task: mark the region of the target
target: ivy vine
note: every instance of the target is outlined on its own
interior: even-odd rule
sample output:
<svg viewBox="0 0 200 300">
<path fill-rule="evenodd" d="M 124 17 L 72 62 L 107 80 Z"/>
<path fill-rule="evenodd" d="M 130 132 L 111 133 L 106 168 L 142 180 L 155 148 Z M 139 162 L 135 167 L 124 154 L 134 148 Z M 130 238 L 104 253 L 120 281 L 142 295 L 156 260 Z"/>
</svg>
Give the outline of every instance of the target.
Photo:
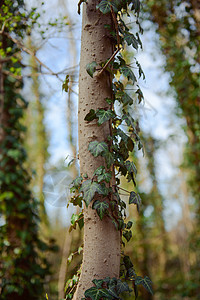
<svg viewBox="0 0 200 300">
<path fill-rule="evenodd" d="M 139 0 L 103 0 L 95 7 L 103 14 L 111 14 L 113 19 L 114 29 L 109 25 L 104 25 L 115 40 L 116 50 L 110 58 L 104 62 L 93 61 L 86 66 L 87 73 L 92 77 L 99 76 L 106 71 L 111 74 L 112 82 L 112 95 L 111 99 L 106 98 L 105 101 L 111 106 L 107 109 L 100 108 L 96 110 L 92 109 L 87 113 L 84 120 L 89 123 L 96 119 L 99 127 L 106 122 L 110 122 L 111 126 L 110 134 L 106 141 L 93 141 L 89 143 L 88 149 L 94 157 L 103 156 L 107 167 L 102 166 L 98 167 L 93 174 L 92 178 L 88 178 L 87 174 L 77 177 L 72 183 L 71 191 L 73 195 L 70 202 L 81 207 L 84 200 L 87 208 L 92 201 L 92 208 L 95 209 L 101 221 L 106 216 L 111 219 L 117 230 L 122 231 L 122 244 L 125 245 L 125 241 L 129 242 L 132 237 L 132 221 L 126 222 L 126 203 L 120 198 L 120 189 L 126 192 L 129 197 L 129 204 L 135 204 L 139 213 L 141 202 L 139 194 L 134 191 L 129 192 L 120 187 L 120 177 L 123 176 L 136 187 L 137 170 L 135 165 L 132 161 L 128 160 L 130 154 L 136 147 L 143 150 L 143 146 L 139 134 L 140 130 L 138 121 L 133 118 L 131 112 L 131 106 L 136 100 L 139 104 L 144 99 L 143 94 L 138 84 L 138 78 L 146 78 L 139 62 L 135 59 L 136 68 L 138 69 L 138 76 L 133 72 L 133 68 L 127 63 L 122 51 L 128 46 L 132 46 L 137 51 L 142 45 L 139 34 L 143 32 L 139 22 L 139 16 L 141 4 Z M 85 300 L 90 299 L 94 300 L 103 299 L 121 299 L 119 295 L 124 292 L 132 292 L 126 281 L 131 280 L 134 287 L 135 299 L 138 295 L 137 286 L 142 285 L 152 294 L 151 280 L 147 277 L 142 278 L 136 275 L 132 262 L 128 256 L 122 253 L 121 274 L 121 279 L 111 278 L 107 278 L 100 280 L 93 279 L 94 286 L 89 289 L 85 292 Z M 134 13 L 137 26 L 140 31 L 135 34 L 131 33 L 129 28 L 124 21 L 124 17 L 130 17 L 130 10 Z M 135 98 L 128 94 L 123 83 L 124 78 L 135 90 Z M 121 106 L 121 113 L 117 112 L 115 108 L 115 102 Z M 66 299 L 71 299 L 73 295 L 68 288 Z M 68 86 L 68 75 L 63 87 L 67 92 Z M 112 175 L 115 171 L 116 184 L 112 184 Z M 78 3 L 78 11 L 80 14 L 80 6 L 82 2 L 88 2 L 83 0 Z M 102 196 L 93 201 L 96 194 Z M 124 124 L 128 130 L 122 130 Z M 80 219 L 77 215 L 77 222 L 79 225 Z M 78 278 L 74 285 L 78 283 Z"/>
</svg>

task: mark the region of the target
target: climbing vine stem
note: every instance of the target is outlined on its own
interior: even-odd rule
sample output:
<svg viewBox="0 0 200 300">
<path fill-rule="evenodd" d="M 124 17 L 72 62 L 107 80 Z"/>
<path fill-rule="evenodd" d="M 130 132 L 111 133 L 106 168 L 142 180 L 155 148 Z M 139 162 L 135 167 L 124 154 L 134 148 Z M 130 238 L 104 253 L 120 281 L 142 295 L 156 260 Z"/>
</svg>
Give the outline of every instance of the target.
<svg viewBox="0 0 200 300">
<path fill-rule="evenodd" d="M 97 122 L 98 126 L 102 126 L 105 122 L 109 122 L 110 126 L 110 134 L 105 141 L 94 140 L 89 143 L 88 150 L 94 157 L 102 156 L 105 160 L 105 166 L 102 165 L 95 170 L 92 177 L 88 178 L 87 174 L 82 174 L 73 180 L 71 191 L 73 195 L 70 202 L 81 207 L 83 201 L 87 208 L 92 202 L 92 207 L 97 213 L 101 220 L 106 217 L 109 217 L 117 230 L 121 231 L 122 241 L 123 245 L 132 238 L 132 221 L 126 222 L 126 202 L 121 199 L 119 189 L 129 193 L 129 204 L 135 204 L 139 213 L 141 202 L 139 194 L 134 191 L 128 192 L 120 186 L 122 176 L 126 177 L 127 181 L 132 182 L 135 187 L 137 170 L 135 164 L 129 158 L 129 154 L 137 147 L 139 151 L 143 146 L 139 134 L 140 128 L 137 120 L 134 119 L 132 113 L 132 104 L 138 104 L 145 99 L 138 83 L 138 79 L 142 76 L 145 78 L 144 72 L 136 59 L 136 65 L 133 69 L 126 61 L 124 51 L 128 46 L 132 46 L 136 52 L 142 45 L 139 34 L 143 32 L 139 22 L 139 16 L 141 4 L 139 0 L 103 0 L 95 7 L 103 14 L 110 14 L 112 19 L 112 25 L 104 25 L 113 41 L 114 46 L 113 53 L 106 61 L 91 61 L 86 67 L 86 71 L 92 77 L 104 76 L 104 72 L 109 72 L 111 80 L 112 92 L 111 98 L 105 98 L 106 108 L 91 109 L 85 116 L 85 122 L 89 123 L 93 121 Z M 136 274 L 131 261 L 129 257 L 122 252 L 121 274 L 120 279 L 108 277 L 100 280 L 94 279 L 93 282 L 94 286 L 85 291 L 85 299 L 122 299 L 118 296 L 124 292 L 132 292 L 127 282 L 131 280 L 134 290 L 136 299 L 138 294 L 137 286 L 142 285 L 152 294 L 151 280 L 147 277 L 142 278 Z M 135 34 L 131 33 L 129 28 L 125 21 L 130 16 L 132 11 L 134 16 L 138 30 Z M 76 218 L 72 215 L 72 226 L 74 227 L 84 220 L 78 214 Z M 130 95 L 125 88 L 126 83 L 133 86 L 136 91 L 134 96 Z M 68 287 L 66 299 L 72 299 L 72 285 L 69 291 Z M 64 88 L 67 90 L 68 75 L 67 74 Z M 78 10 L 80 14 L 80 4 L 87 1 L 79 1 Z M 138 74 L 133 73 L 135 68 L 138 70 Z M 127 130 L 122 129 L 124 124 Z M 113 176 L 116 180 L 113 184 Z"/>
</svg>

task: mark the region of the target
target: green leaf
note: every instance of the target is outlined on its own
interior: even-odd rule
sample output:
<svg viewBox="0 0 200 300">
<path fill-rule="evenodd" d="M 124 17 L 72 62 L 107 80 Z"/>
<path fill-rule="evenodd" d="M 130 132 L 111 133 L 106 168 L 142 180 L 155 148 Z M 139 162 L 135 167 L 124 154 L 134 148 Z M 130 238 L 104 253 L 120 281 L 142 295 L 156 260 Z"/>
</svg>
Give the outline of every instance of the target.
<svg viewBox="0 0 200 300">
<path fill-rule="evenodd" d="M 132 45 L 137 51 L 138 47 L 138 41 L 135 36 L 127 31 L 125 31 L 124 36 L 125 41 L 126 41 L 129 46 Z"/>
<path fill-rule="evenodd" d="M 78 223 L 80 230 L 83 228 L 84 224 L 83 213 L 79 213 L 78 215 L 76 214 L 72 214 L 71 219 L 71 225 L 69 229 L 69 233 L 70 232 L 74 229 L 76 229 L 76 226 Z"/>
<path fill-rule="evenodd" d="M 71 219 L 71 224 L 74 225 L 77 220 L 78 220 L 79 216 L 80 215 L 72 214 Z"/>
<path fill-rule="evenodd" d="M 118 91 L 116 94 L 116 99 L 118 99 L 122 104 L 123 102 L 123 106 L 130 105 L 134 104 L 133 103 L 133 99 L 126 93 L 122 91 Z"/>
<path fill-rule="evenodd" d="M 126 223 L 126 228 L 129 229 L 132 227 L 133 223 L 132 221 L 128 221 L 127 225 Z"/>
<path fill-rule="evenodd" d="M 91 288 L 87 290 L 86 290 L 84 294 L 86 298 L 91 298 L 91 300 L 98 300 L 102 298 L 103 299 L 112 299 L 112 297 L 107 290 L 108 289 L 98 289 L 97 287 L 93 287 Z"/>
<path fill-rule="evenodd" d="M 133 265 L 131 261 L 129 256 L 125 255 L 123 258 L 123 262 L 125 266 L 126 270 L 128 270 L 133 267 Z"/>
<path fill-rule="evenodd" d="M 127 241 L 128 243 L 132 237 L 132 231 L 131 230 L 129 231 L 125 230 L 127 231 L 123 232 L 123 235 Z"/>
<path fill-rule="evenodd" d="M 145 79 L 145 75 L 139 62 L 136 60 L 136 64 L 138 68 L 139 74 L 139 79 L 143 74 L 143 81 Z"/>
<path fill-rule="evenodd" d="M 96 114 L 94 109 L 90 109 L 90 112 L 85 116 L 84 120 L 90 122 L 96 118 Z"/>
<path fill-rule="evenodd" d="M 108 110 L 98 109 L 96 113 L 96 115 L 99 119 L 98 121 L 98 125 L 100 125 L 109 120 L 112 118 L 114 118 L 116 115 L 115 114 L 112 110 Z"/>
<path fill-rule="evenodd" d="M 124 75 L 124 76 L 128 78 L 128 80 L 132 80 L 133 84 L 137 81 L 137 80 L 133 72 L 128 66 L 124 65 L 125 66 L 121 66 L 120 69 L 120 73 Z"/>
<path fill-rule="evenodd" d="M 96 209 L 97 213 L 102 221 L 103 218 L 105 214 L 106 215 L 108 211 L 109 205 L 107 202 L 103 201 L 96 200 L 93 204 L 92 208 L 95 209 Z"/>
<path fill-rule="evenodd" d="M 137 95 L 138 93 L 138 98 L 140 104 L 143 99 L 144 101 L 144 96 L 140 88 L 138 88 L 136 92 Z"/>
<path fill-rule="evenodd" d="M 117 294 L 120 294 L 124 292 L 130 292 L 133 290 L 131 290 L 126 282 L 122 282 L 119 278 L 117 281 Z"/>
<path fill-rule="evenodd" d="M 129 204 L 136 204 L 137 206 L 137 207 L 138 213 L 141 205 L 141 201 L 142 202 L 140 197 L 139 194 L 138 194 L 133 191 L 130 193 L 129 202 Z"/>
<path fill-rule="evenodd" d="M 105 185 L 97 183 L 98 182 L 91 182 L 93 181 L 89 179 L 89 180 L 84 181 L 81 187 L 80 191 L 83 192 L 84 196 L 83 198 L 86 204 L 86 206 L 88 206 L 94 197 L 95 193 L 97 192 L 99 194 L 106 195 L 108 192 L 107 187 L 106 189 Z"/>
<path fill-rule="evenodd" d="M 66 75 L 66 77 L 62 86 L 62 91 L 65 90 L 63 91 L 68 92 L 69 85 L 68 87 L 69 83 L 69 75 Z"/>
<path fill-rule="evenodd" d="M 94 141 L 92 142 L 90 142 L 88 149 L 93 155 L 95 157 L 100 156 L 98 155 L 103 155 L 108 152 L 108 144 L 107 146 L 106 142 L 102 142 Z"/>
<path fill-rule="evenodd" d="M 137 170 L 135 164 L 134 163 L 130 161 L 126 161 L 125 164 L 126 167 L 128 172 L 130 173 L 134 173 L 136 175 L 137 174 Z"/>
<path fill-rule="evenodd" d="M 96 68 L 98 64 L 94 61 L 86 65 L 86 70 L 89 75 L 93 78 L 93 75 L 96 70 Z"/>
<path fill-rule="evenodd" d="M 106 163 L 108 168 L 110 168 L 110 167 L 114 162 L 114 158 L 112 153 L 108 151 L 106 152 L 105 152 L 103 156 L 105 157 Z"/>
<path fill-rule="evenodd" d="M 124 141 L 126 146 L 128 150 L 132 152 L 134 147 L 134 144 L 132 140 L 124 131 L 119 128 L 115 128 L 117 129 L 113 130 L 113 133 L 116 135 L 120 136 L 123 141 Z"/>
<path fill-rule="evenodd" d="M 143 285 L 146 290 L 151 294 L 153 295 L 152 284 L 152 283 L 149 277 L 145 276 L 143 279 L 141 276 L 137 276 L 136 280 L 135 281 L 135 285 Z"/>
<path fill-rule="evenodd" d="M 103 166 L 101 166 L 97 168 L 94 173 L 93 176 L 98 175 L 96 176 L 101 175 L 102 175 L 105 170 L 105 167 Z"/>
<path fill-rule="evenodd" d="M 98 289 L 103 287 L 102 286 L 102 285 L 104 281 L 101 279 L 96 279 L 92 280 L 92 281 Z"/>
<path fill-rule="evenodd" d="M 140 11 L 140 0 L 132 0 L 131 3 L 132 3 L 132 7 L 131 10 L 135 10 L 135 12 L 139 13 Z"/>
<path fill-rule="evenodd" d="M 93 175 L 94 176 L 96 175 L 97 176 L 97 180 L 98 182 L 105 181 L 108 183 L 110 182 L 112 176 L 111 172 L 106 172 L 106 171 L 104 166 L 99 166 L 101 167 L 98 167 L 95 171 Z"/>
<path fill-rule="evenodd" d="M 114 11 L 117 13 L 118 11 L 118 9 L 114 2 L 113 2 L 110 0 L 102 0 L 96 7 L 96 9 L 98 9 L 104 14 L 105 14 L 111 11 L 111 6 L 112 6 Z"/>
<path fill-rule="evenodd" d="M 79 188 L 81 184 L 83 179 L 82 176 L 78 176 L 72 181 L 72 185 L 77 189 L 79 189 Z"/>
<path fill-rule="evenodd" d="M 110 172 L 108 173 L 107 172 L 103 173 L 103 174 L 98 176 L 97 179 L 98 182 L 104 181 L 108 183 L 109 183 L 112 177 L 112 173 Z"/>
</svg>

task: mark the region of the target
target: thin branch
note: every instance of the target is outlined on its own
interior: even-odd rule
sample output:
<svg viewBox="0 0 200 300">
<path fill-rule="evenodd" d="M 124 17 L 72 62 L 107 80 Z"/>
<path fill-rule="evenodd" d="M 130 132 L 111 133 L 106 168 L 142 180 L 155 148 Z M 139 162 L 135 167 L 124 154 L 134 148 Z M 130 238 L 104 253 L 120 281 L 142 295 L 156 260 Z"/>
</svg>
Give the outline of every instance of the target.
<svg viewBox="0 0 200 300">
<path fill-rule="evenodd" d="M 112 60 L 113 60 L 116 55 L 121 49 L 117 49 L 112 55 L 110 58 L 101 70 L 102 71 L 98 72 L 96 76 L 99 77 L 107 67 Z"/>
<path fill-rule="evenodd" d="M 120 187 L 115 185 L 117 188 L 122 190 L 126 192 L 127 193 L 132 193 L 130 192 L 129 191 L 124 189 Z"/>
<path fill-rule="evenodd" d="M 55 75 L 62 83 L 64 81 L 57 75 L 58 74 L 54 72 L 39 59 L 37 57 L 34 52 L 24 46 L 21 42 L 16 39 L 12 37 L 7 33 L 3 33 L 16 44 L 25 52 L 30 55 L 34 57 L 37 62 L 51 73 L 51 75 Z"/>
</svg>

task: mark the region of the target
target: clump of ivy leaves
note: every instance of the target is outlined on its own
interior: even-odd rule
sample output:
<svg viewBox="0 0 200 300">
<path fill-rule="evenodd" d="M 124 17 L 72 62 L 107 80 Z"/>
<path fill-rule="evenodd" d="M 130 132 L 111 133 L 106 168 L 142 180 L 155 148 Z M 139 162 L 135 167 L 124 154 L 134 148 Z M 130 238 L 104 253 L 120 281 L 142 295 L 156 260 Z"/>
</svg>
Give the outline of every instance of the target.
<svg viewBox="0 0 200 300">
<path fill-rule="evenodd" d="M 4 134 L 1 146 L 0 163 L 0 185 L 1 189 L 0 202 L 0 216 L 5 217 L 5 224 L 1 226 L 0 237 L 1 260 L 0 283 L 1 299 L 41 299 L 44 295 L 43 289 L 46 275 L 50 274 L 50 266 L 44 254 L 50 251 L 55 251 L 56 248 L 53 241 L 49 244 L 39 238 L 38 225 L 39 225 L 38 210 L 39 203 L 33 196 L 29 187 L 30 177 L 24 165 L 27 159 L 27 155 L 23 146 L 24 132 L 27 130 L 21 121 L 28 104 L 20 94 L 23 84 L 21 77 L 21 49 L 19 45 L 13 41 L 15 38 L 22 39 L 27 31 L 36 23 L 39 16 L 34 8 L 28 13 L 24 8 L 24 2 L 21 0 L 4 0 L 0 7 L 0 29 L 1 27 L 0 42 L 1 76 L 3 76 L 3 97 L 1 97 L 1 103 L 3 110 L 3 116 L 4 120 L 2 126 Z"/>
<path fill-rule="evenodd" d="M 96 7 L 104 14 L 111 13 L 113 20 L 114 28 L 109 25 L 105 25 L 115 42 L 116 46 L 116 50 L 112 57 L 105 62 L 98 63 L 94 61 L 90 63 L 86 66 L 86 70 L 91 77 L 101 75 L 105 70 L 110 72 L 113 79 L 112 85 L 113 89 L 112 99 L 105 99 L 110 106 L 110 109 L 90 109 L 89 113 L 85 116 L 85 121 L 90 122 L 96 119 L 99 126 L 108 121 L 111 125 L 111 133 L 106 142 L 93 141 L 89 143 L 88 149 L 94 157 L 103 156 L 105 160 L 107 168 L 101 166 L 96 169 L 91 179 L 85 174 L 77 177 L 72 183 L 71 191 L 73 195 L 70 202 L 81 207 L 83 200 L 88 208 L 96 193 L 105 197 L 109 197 L 110 201 L 96 199 L 93 203 L 92 208 L 96 210 L 101 220 L 106 216 L 110 217 L 117 230 L 120 230 L 124 239 L 128 242 L 132 238 L 132 233 L 131 229 L 132 225 L 132 221 L 125 222 L 126 214 L 126 204 L 120 197 L 120 180 L 119 176 L 125 176 L 128 182 L 132 182 L 136 185 L 135 178 L 137 171 L 136 167 L 132 161 L 128 160 L 129 154 L 137 144 L 138 150 L 144 149 L 139 134 L 140 131 L 138 121 L 133 119 L 130 112 L 130 108 L 134 101 L 130 95 L 126 93 L 124 84 L 118 78 L 127 78 L 128 82 L 134 85 L 139 104 L 143 99 L 143 94 L 137 82 L 137 78 L 131 68 L 127 63 L 121 52 L 126 45 L 131 46 L 136 50 L 143 47 L 138 33 L 133 34 L 123 20 L 124 15 L 130 17 L 129 10 L 134 12 L 137 24 L 139 28 L 139 32 L 142 33 L 142 29 L 139 22 L 139 14 L 141 5 L 139 0 L 102 0 Z M 152 294 L 152 289 L 151 280 L 146 276 L 143 278 L 136 274 L 132 263 L 129 256 L 122 253 L 121 272 L 121 279 L 111 278 L 107 278 L 99 280 L 93 279 L 94 286 L 85 291 L 85 300 L 112 299 L 121 299 L 120 294 L 132 291 L 127 282 L 131 280 L 136 298 L 138 297 L 138 285 L 142 285 Z M 77 277 L 77 275 L 67 282 L 66 289 L 66 299 L 72 299 L 73 295 L 73 290 L 79 279 L 80 271 Z M 123 189 L 129 194 L 129 204 L 136 204 L 138 212 L 142 201 L 139 194 L 134 191 L 129 192 Z M 83 213 L 72 217 L 70 230 L 78 224 L 81 229 L 83 226 Z M 119 117 L 115 109 L 115 101 L 122 105 L 122 113 Z M 143 71 L 138 61 L 135 58 L 139 76 L 145 78 Z M 111 186 L 112 173 L 117 171 L 116 178 L 116 185 Z M 68 74 L 62 88 L 67 91 L 69 80 Z M 120 125 L 125 125 L 129 128 L 128 132 L 124 131 Z M 79 3 L 78 11 L 80 14 L 80 6 L 83 1 L 87 4 L 87 0 L 81 0 Z M 121 242 L 125 245 L 124 241 Z"/>
</svg>

